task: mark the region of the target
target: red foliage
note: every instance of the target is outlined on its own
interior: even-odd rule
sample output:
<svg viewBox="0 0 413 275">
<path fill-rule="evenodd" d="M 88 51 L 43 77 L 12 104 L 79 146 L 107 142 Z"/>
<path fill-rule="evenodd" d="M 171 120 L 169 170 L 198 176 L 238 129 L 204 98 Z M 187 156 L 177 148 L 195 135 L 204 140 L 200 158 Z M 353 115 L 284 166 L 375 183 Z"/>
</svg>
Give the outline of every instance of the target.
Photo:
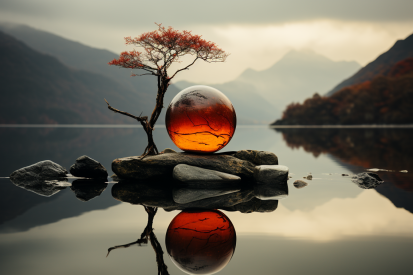
<svg viewBox="0 0 413 275">
<path fill-rule="evenodd" d="M 135 69 L 142 69 L 148 72 L 152 75 L 166 75 L 166 70 L 175 62 L 179 62 L 181 57 L 188 54 L 195 56 L 192 63 L 185 67 L 176 71 L 169 79 L 173 78 L 178 72 L 186 69 L 190 66 L 194 64 L 196 60 L 200 59 L 209 62 L 223 62 L 228 55 L 214 43 L 203 39 L 198 35 L 194 35 L 189 31 L 180 31 L 176 30 L 171 27 L 167 28 L 158 23 L 158 30 L 141 34 L 140 36 L 133 38 L 129 37 L 125 37 L 126 44 L 143 48 L 142 52 L 134 50 L 129 52 L 122 52 L 119 59 L 115 59 L 107 64 L 128 68 Z"/>
<path fill-rule="evenodd" d="M 407 59 L 397 62 L 393 68 L 389 71 L 388 76 L 393 77 L 399 77 L 408 73 L 413 72 L 413 58 L 407 58 Z"/>
</svg>

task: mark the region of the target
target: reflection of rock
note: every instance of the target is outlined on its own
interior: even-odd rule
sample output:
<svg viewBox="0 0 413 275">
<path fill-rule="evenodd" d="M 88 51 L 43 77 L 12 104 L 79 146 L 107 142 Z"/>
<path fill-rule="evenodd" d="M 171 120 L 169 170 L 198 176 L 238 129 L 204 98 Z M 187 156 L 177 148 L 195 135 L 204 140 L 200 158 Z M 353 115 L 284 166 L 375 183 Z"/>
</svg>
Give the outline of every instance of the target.
<svg viewBox="0 0 413 275">
<path fill-rule="evenodd" d="M 360 173 L 352 177 L 352 182 L 356 183 L 360 188 L 367 189 L 371 189 L 376 187 L 382 183 L 384 183 L 383 182 L 379 176 L 377 174 L 373 173 Z"/>
<path fill-rule="evenodd" d="M 112 186 L 112 195 L 115 199 L 133 204 L 140 204 L 152 207 L 160 207 L 167 211 L 194 209 L 221 209 L 231 211 L 239 211 L 244 213 L 259 212 L 269 212 L 274 211 L 277 207 L 278 203 L 275 199 L 280 199 L 288 196 L 288 187 L 286 183 L 282 185 L 259 185 L 255 190 L 247 189 L 241 191 L 227 189 L 193 189 L 185 188 L 172 190 L 169 184 L 153 184 L 153 182 L 141 182 L 123 181 Z"/>
<path fill-rule="evenodd" d="M 253 190 L 243 190 L 245 191 L 236 192 L 229 194 L 216 197 L 208 198 L 184 204 L 176 204 L 171 207 L 165 207 L 164 209 L 167 211 L 178 210 L 182 210 L 194 208 L 209 209 L 218 209 L 218 208 L 222 209 L 226 207 L 231 207 L 237 204 L 249 201 L 254 198 L 254 194 Z"/>
<path fill-rule="evenodd" d="M 75 194 L 78 199 L 82 201 L 88 201 L 100 195 L 106 188 L 108 184 L 106 183 L 102 180 L 88 180 L 78 179 L 80 180 L 75 180 L 72 184 L 71 189 Z"/>
<path fill-rule="evenodd" d="M 241 160 L 232 156 L 223 154 L 200 155 L 185 153 L 176 153 L 172 154 L 161 154 L 154 156 L 147 156 L 142 159 L 139 157 L 130 157 L 115 159 L 112 163 L 112 171 L 121 178 L 137 179 L 162 178 L 171 178 L 172 176 L 174 167 L 179 164 L 185 164 L 218 171 L 231 174 L 236 175 L 242 178 L 252 178 L 253 176 L 254 165 L 247 161 Z"/>
<path fill-rule="evenodd" d="M 54 179 L 64 177 L 68 174 L 67 170 L 63 167 L 49 160 L 45 160 L 26 167 L 21 168 L 13 172 L 9 177 L 13 180 L 17 180 L 19 183 L 25 180 L 44 179 Z"/>
<path fill-rule="evenodd" d="M 288 178 L 288 171 L 289 171 L 288 167 L 281 165 L 263 165 L 259 166 L 256 166 L 254 172 L 254 176 L 255 180 L 259 183 L 275 183 L 279 182 L 284 181 Z"/>
<path fill-rule="evenodd" d="M 38 179 L 34 178 L 21 180 L 21 178 L 10 178 L 10 179 L 14 185 L 35 193 L 39 195 L 49 197 L 57 193 L 63 189 L 70 185 L 65 178 L 56 180 L 42 179 Z"/>
<path fill-rule="evenodd" d="M 178 180 L 190 186 L 203 187 L 214 187 L 214 186 L 241 180 L 241 178 L 237 176 L 226 173 L 216 171 L 188 165 L 184 164 L 178 164 L 173 170 L 173 177 Z"/>
<path fill-rule="evenodd" d="M 149 182 L 137 182 L 121 181 L 113 185 L 112 190 L 112 196 L 116 199 L 123 202 L 127 202 L 133 204 L 142 204 L 148 206 L 165 208 L 170 207 L 174 207 L 178 204 L 173 201 L 172 194 L 172 190 L 167 186 L 160 186 L 156 184 Z"/>
<path fill-rule="evenodd" d="M 304 181 L 300 180 L 296 180 L 293 184 L 295 188 L 300 189 L 305 187 L 308 186 L 308 183 Z"/>
<path fill-rule="evenodd" d="M 235 205 L 231 207 L 223 208 L 224 210 L 231 211 L 238 211 L 242 213 L 262 212 L 272 212 L 276 210 L 278 206 L 278 200 L 262 200 L 255 198 L 254 198 L 250 200 L 250 201 L 238 204 Z"/>
<path fill-rule="evenodd" d="M 286 180 L 285 181 L 278 184 L 259 184 L 254 186 L 254 191 L 255 197 L 261 200 L 277 200 L 286 198 L 288 195 L 288 186 Z"/>
<path fill-rule="evenodd" d="M 201 200 L 207 198 L 216 197 L 236 192 L 240 191 L 240 189 L 230 189 L 226 188 L 216 189 L 201 189 L 181 188 L 177 188 L 173 190 L 173 198 L 176 203 L 182 204 L 189 203 L 195 201 Z"/>
<path fill-rule="evenodd" d="M 192 274 L 210 274 L 215 273 L 221 270 L 228 264 L 232 257 L 235 250 L 236 242 L 236 234 L 235 229 L 228 217 L 221 212 L 216 210 L 208 211 L 197 211 L 184 211 L 179 214 L 173 219 L 168 228 L 165 240 L 167 251 L 173 263 L 184 272 Z"/>
<path fill-rule="evenodd" d="M 108 176 L 107 170 L 106 170 L 104 166 L 97 161 L 85 155 L 78 158 L 75 163 L 71 166 L 70 171 L 71 174 L 77 177 L 94 178 L 107 178 Z"/>
<path fill-rule="evenodd" d="M 236 152 L 233 156 L 240 159 L 248 161 L 256 165 L 278 165 L 278 160 L 277 156 L 273 153 L 265 151 L 249 150 L 243 150 Z"/>
</svg>

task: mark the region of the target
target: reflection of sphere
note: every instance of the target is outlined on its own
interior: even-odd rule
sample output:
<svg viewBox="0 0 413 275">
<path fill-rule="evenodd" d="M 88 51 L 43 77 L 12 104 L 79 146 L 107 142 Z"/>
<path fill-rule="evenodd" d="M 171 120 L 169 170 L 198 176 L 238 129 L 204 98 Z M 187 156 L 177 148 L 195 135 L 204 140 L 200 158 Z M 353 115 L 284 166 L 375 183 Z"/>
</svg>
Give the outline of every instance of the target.
<svg viewBox="0 0 413 275">
<path fill-rule="evenodd" d="M 229 99 L 222 93 L 216 89 L 211 87 L 198 85 L 187 88 L 176 95 L 168 107 L 166 114 L 166 125 L 168 133 L 175 145 L 181 149 L 188 152 L 209 153 L 215 152 L 226 146 L 231 139 L 235 131 L 236 125 L 236 113 Z"/>
<path fill-rule="evenodd" d="M 186 273 L 195 274 L 210 274 L 215 273 L 223 269 L 230 261 L 235 250 L 236 240 L 236 236 L 235 229 L 228 217 L 218 210 L 202 211 L 191 211 L 185 210 L 176 216 L 169 225 L 166 236 L 166 247 L 169 255 L 176 266 Z"/>
</svg>

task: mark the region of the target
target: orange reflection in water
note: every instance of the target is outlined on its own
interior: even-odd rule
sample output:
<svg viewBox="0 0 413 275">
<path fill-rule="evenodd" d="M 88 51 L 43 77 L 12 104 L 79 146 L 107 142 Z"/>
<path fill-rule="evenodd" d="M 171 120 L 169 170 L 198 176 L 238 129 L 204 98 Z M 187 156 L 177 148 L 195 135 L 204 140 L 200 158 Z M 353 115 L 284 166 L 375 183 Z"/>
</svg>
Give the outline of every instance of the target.
<svg viewBox="0 0 413 275">
<path fill-rule="evenodd" d="M 236 233 L 233 225 L 226 215 L 217 210 L 200 211 L 192 210 L 185 210 L 176 216 L 169 225 L 166 236 L 166 247 L 168 253 L 175 265 L 183 271 L 192 274 L 210 274 L 215 273 L 223 269 L 230 261 L 235 250 L 236 242 Z"/>
<path fill-rule="evenodd" d="M 178 148 L 187 152 L 208 153 L 216 152 L 226 146 L 231 139 L 235 131 L 236 125 L 236 113 L 229 99 L 221 92 L 211 87 L 198 85 L 187 88 L 177 94 L 168 107 L 166 114 L 166 125 L 169 136 Z"/>
</svg>

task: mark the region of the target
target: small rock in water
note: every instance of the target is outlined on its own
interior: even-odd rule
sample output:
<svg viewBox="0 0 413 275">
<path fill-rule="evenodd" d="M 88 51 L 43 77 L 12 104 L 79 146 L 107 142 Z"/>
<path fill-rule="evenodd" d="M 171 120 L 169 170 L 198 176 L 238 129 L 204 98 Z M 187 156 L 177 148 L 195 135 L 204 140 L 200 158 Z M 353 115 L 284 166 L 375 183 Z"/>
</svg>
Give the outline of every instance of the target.
<svg viewBox="0 0 413 275">
<path fill-rule="evenodd" d="M 305 187 L 308 186 L 308 183 L 304 181 L 300 180 L 296 180 L 293 184 L 295 188 L 300 189 Z"/>
<path fill-rule="evenodd" d="M 384 182 L 382 180 L 377 174 L 373 173 L 368 173 L 362 172 L 364 173 L 360 173 L 352 177 L 352 182 L 356 183 L 360 188 L 367 189 L 371 189 L 376 187 L 382 183 Z"/>
<path fill-rule="evenodd" d="M 241 151 L 236 152 L 233 156 L 239 159 L 248 161 L 256 165 L 278 165 L 278 158 L 274 153 L 266 151 L 248 150 L 239 150 Z"/>
<path fill-rule="evenodd" d="M 79 200 L 85 202 L 90 200 L 100 195 L 106 188 L 108 184 L 106 183 L 102 180 L 86 179 L 78 179 L 80 180 L 75 180 L 72 184 L 71 189 Z"/>
<path fill-rule="evenodd" d="M 106 168 L 101 164 L 97 161 L 85 155 L 78 158 L 75 163 L 71 166 L 70 171 L 71 174 L 77 177 L 94 178 L 99 178 L 103 179 L 108 177 L 108 174 Z"/>
<path fill-rule="evenodd" d="M 342 174 L 342 176 L 350 176 L 347 174 Z"/>
<path fill-rule="evenodd" d="M 313 176 L 310 174 L 305 177 L 302 178 L 309 180 L 312 180 Z"/>
<path fill-rule="evenodd" d="M 234 182 L 242 180 L 241 178 L 234 175 L 212 170 L 184 164 L 177 164 L 173 170 L 173 178 L 193 187 L 213 187 L 221 184 Z"/>
<path fill-rule="evenodd" d="M 168 148 L 164 149 L 160 154 L 177 153 L 175 150 Z"/>
<path fill-rule="evenodd" d="M 45 160 L 26 167 L 21 168 L 13 172 L 10 176 L 11 179 L 22 181 L 26 180 L 39 179 L 54 179 L 66 177 L 68 173 L 66 169 L 60 165 L 49 160 Z"/>
<path fill-rule="evenodd" d="M 408 171 L 406 170 L 402 170 L 399 172 L 404 173 L 408 173 Z"/>
<path fill-rule="evenodd" d="M 254 170 L 254 176 L 255 180 L 259 183 L 284 183 L 285 180 L 288 179 L 288 174 L 289 170 L 288 167 L 281 165 L 262 165 L 260 166 L 256 166 Z"/>
<path fill-rule="evenodd" d="M 230 189 L 226 188 L 214 189 L 204 189 L 182 188 L 177 188 L 172 191 L 173 199 L 176 203 L 183 204 L 192 202 L 208 198 L 221 196 L 224 195 L 240 191 L 240 189 L 233 189 L 235 188 Z"/>
</svg>

